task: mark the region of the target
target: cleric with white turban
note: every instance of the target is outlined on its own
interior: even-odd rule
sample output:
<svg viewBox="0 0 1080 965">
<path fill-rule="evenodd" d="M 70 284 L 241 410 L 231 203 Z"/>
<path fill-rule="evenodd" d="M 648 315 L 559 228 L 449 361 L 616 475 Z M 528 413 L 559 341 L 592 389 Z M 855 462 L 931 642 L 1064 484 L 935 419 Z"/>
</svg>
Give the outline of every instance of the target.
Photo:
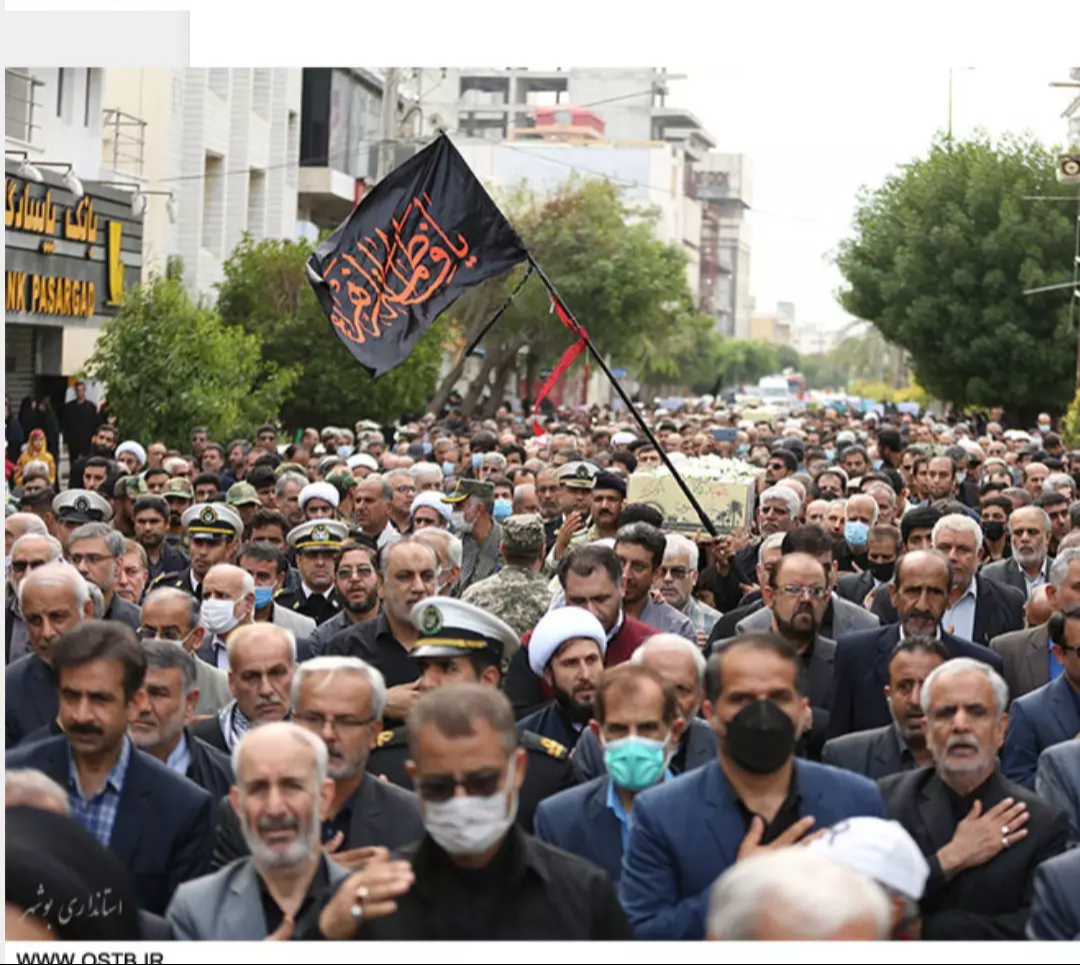
<svg viewBox="0 0 1080 965">
<path fill-rule="evenodd" d="M 598 645 L 602 657 L 606 654 L 607 636 L 599 620 L 590 612 L 582 608 L 566 606 L 551 610 L 541 619 L 531 634 L 527 648 L 530 667 L 537 676 L 541 677 L 553 657 L 570 641 L 591 640 Z"/>
</svg>

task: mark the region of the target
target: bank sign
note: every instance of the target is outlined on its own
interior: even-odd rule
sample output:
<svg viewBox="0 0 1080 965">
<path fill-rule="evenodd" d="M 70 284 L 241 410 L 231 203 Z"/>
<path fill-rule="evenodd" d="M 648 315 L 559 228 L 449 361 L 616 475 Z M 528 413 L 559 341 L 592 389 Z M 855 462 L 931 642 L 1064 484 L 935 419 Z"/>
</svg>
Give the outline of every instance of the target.
<svg viewBox="0 0 1080 965">
<path fill-rule="evenodd" d="M 4 298 L 7 322 L 59 326 L 77 324 L 98 325 L 119 310 L 125 291 L 140 281 L 143 219 L 132 212 L 130 191 L 86 184 L 86 195 L 79 199 L 64 188 L 49 170 L 44 173 L 46 183 L 29 182 L 10 174 L 5 179 L 4 223 L 5 229 L 5 275 Z"/>
</svg>

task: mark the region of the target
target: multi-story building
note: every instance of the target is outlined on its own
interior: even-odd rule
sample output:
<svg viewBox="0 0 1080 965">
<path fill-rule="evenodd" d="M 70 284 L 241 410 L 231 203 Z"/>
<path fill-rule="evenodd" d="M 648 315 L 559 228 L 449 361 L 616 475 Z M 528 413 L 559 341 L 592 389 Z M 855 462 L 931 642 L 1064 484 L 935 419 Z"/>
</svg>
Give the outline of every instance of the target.
<svg viewBox="0 0 1080 965">
<path fill-rule="evenodd" d="M 381 137 L 384 79 L 381 73 L 363 68 L 312 68 L 303 70 L 299 181 L 299 211 L 300 233 L 314 241 L 320 230 L 336 228 L 348 215 L 377 175 L 379 141 Z"/>
<path fill-rule="evenodd" d="M 1080 149 L 1080 94 L 1072 100 L 1062 116 L 1068 119 L 1068 146 Z M 1073 81 L 1080 82 L 1080 67 L 1070 69 L 1070 76 Z"/>
<path fill-rule="evenodd" d="M 145 271 L 164 272 L 172 258 L 181 259 L 186 286 L 195 294 L 213 298 L 214 286 L 223 278 L 222 264 L 247 232 L 256 240 L 296 237 L 300 168 L 302 70 L 269 68 L 217 69 L 182 69 L 108 69 L 106 79 L 106 99 L 111 108 L 144 122 L 144 146 L 140 176 L 151 189 L 170 192 L 175 222 L 167 216 L 166 205 L 151 206 L 147 216 L 144 258 Z"/>
<path fill-rule="evenodd" d="M 5 70 L 5 390 L 14 413 L 26 395 L 48 396 L 56 410 L 64 400 L 69 378 L 84 366 L 103 322 L 116 314 L 125 288 L 138 282 L 140 276 L 143 226 L 142 199 L 131 186 L 119 187 L 101 148 L 110 110 L 103 96 L 103 70 L 96 68 L 9 68 Z"/>
<path fill-rule="evenodd" d="M 716 141 L 693 113 L 669 104 L 668 82 L 685 78 L 657 68 L 576 68 L 546 71 L 511 68 L 436 68 L 416 71 L 411 90 L 419 135 L 428 137 L 444 129 L 460 143 L 513 143 L 522 148 L 522 141 L 561 142 L 564 164 L 569 158 L 568 150 L 588 147 L 588 160 L 574 156 L 584 172 L 599 167 L 625 168 L 632 148 L 654 158 L 656 146 L 667 146 L 681 168 L 676 176 L 684 184 L 676 191 L 666 191 L 667 180 L 638 182 L 666 187 L 650 193 L 654 204 L 667 193 L 666 209 L 678 208 L 682 219 L 673 233 L 660 236 L 685 246 L 692 256 L 691 283 L 702 311 L 715 317 L 718 331 L 729 336 L 748 337 L 752 304 L 749 291 L 751 237 L 745 214 L 751 203 L 751 169 L 744 155 L 716 153 Z M 597 165 L 595 152 L 601 143 L 617 146 L 619 161 Z M 602 136 L 591 124 L 574 122 L 589 113 L 603 121 Z M 560 112 L 562 120 L 551 122 L 552 110 Z M 565 165 L 560 179 L 564 181 L 571 171 Z M 498 162 L 512 167 L 511 160 Z"/>
<path fill-rule="evenodd" d="M 755 314 L 750 320 L 748 337 L 755 340 L 766 342 L 777 347 L 793 346 L 793 333 L 795 318 L 795 306 L 791 303 L 778 303 L 776 311 L 771 313 Z"/>
</svg>

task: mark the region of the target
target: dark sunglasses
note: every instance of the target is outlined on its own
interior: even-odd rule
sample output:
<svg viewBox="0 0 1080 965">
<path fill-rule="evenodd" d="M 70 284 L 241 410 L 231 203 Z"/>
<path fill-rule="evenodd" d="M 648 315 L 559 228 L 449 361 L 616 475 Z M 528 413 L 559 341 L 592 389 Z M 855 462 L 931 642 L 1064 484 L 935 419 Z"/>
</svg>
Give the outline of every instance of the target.
<svg viewBox="0 0 1080 965">
<path fill-rule="evenodd" d="M 36 560 L 34 561 L 12 561 L 10 565 L 12 572 L 17 574 L 25 572 L 28 568 L 35 569 L 45 565 L 50 561 L 46 560 Z"/>
<path fill-rule="evenodd" d="M 469 797 L 490 797 L 499 792 L 502 786 L 504 776 L 502 771 L 494 770 L 485 770 L 468 774 L 460 780 L 447 776 L 424 778 L 419 781 L 417 788 L 420 797 L 427 802 L 438 803 L 449 801 L 454 795 L 458 786 L 462 786 Z"/>
</svg>

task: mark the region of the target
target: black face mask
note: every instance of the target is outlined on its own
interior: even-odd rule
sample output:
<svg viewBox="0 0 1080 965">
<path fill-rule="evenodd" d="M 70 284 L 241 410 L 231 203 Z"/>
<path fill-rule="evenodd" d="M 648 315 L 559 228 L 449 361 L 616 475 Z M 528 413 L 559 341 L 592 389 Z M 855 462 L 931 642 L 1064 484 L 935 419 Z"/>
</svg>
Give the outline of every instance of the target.
<svg viewBox="0 0 1080 965">
<path fill-rule="evenodd" d="M 1006 526 L 1005 522 L 995 521 L 993 522 L 986 522 L 982 523 L 982 528 L 985 538 L 990 541 L 997 541 L 1004 537 L 1006 530 Z"/>
<path fill-rule="evenodd" d="M 869 569 L 875 580 L 884 583 L 890 581 L 894 575 L 895 567 L 895 561 L 886 563 L 871 564 Z"/>
<path fill-rule="evenodd" d="M 795 725 L 787 714 L 774 702 L 767 700 L 758 700 L 747 705 L 728 723 L 724 740 L 727 756 L 743 770 L 756 774 L 772 774 L 779 770 L 794 753 L 796 742 Z"/>
</svg>

